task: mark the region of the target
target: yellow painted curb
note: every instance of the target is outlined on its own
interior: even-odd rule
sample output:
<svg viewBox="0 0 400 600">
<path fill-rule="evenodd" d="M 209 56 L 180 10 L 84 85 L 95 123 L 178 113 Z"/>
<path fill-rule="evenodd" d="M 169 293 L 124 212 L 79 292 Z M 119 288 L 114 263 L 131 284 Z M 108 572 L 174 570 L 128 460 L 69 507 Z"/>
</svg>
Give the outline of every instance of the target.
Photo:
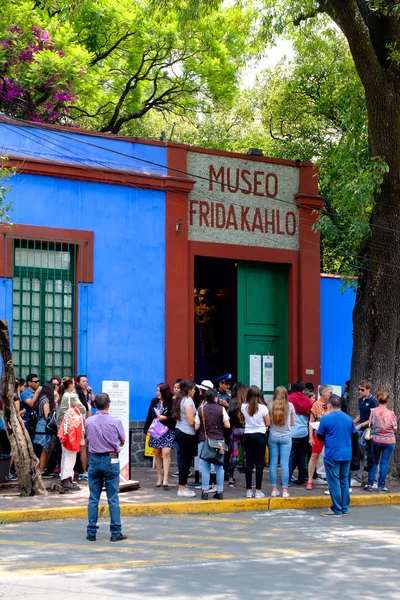
<svg viewBox="0 0 400 600">
<path fill-rule="evenodd" d="M 305 497 L 250 499 L 230 499 L 219 501 L 206 501 L 166 502 L 143 504 L 121 504 L 121 516 L 152 516 L 170 514 L 182 515 L 187 514 L 209 514 L 258 511 L 322 508 L 327 508 L 331 503 L 329 496 L 309 496 Z M 34 521 L 69 519 L 87 519 L 87 506 L 79 507 L 59 507 L 55 508 L 0 511 L 0 523 L 10 523 Z M 360 506 L 389 505 L 400 504 L 400 493 L 395 494 L 376 494 L 356 495 L 351 497 L 351 507 Z M 108 506 L 100 506 L 99 511 L 99 516 L 108 516 Z"/>
</svg>

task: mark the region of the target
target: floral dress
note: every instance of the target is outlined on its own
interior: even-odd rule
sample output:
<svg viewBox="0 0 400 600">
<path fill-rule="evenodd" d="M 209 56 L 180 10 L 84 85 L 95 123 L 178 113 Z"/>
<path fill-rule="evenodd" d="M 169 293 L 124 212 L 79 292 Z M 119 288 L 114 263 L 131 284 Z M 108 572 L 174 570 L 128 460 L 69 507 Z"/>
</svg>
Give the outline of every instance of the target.
<svg viewBox="0 0 400 600">
<path fill-rule="evenodd" d="M 167 448 L 172 448 L 174 444 L 175 436 L 175 429 L 168 429 L 167 431 L 161 438 L 157 439 L 154 438 L 150 435 L 148 446 L 154 448 L 158 449 Z M 157 416 L 166 415 L 169 409 L 166 407 L 161 408 L 161 404 L 159 401 L 155 407 L 154 406 L 154 411 Z M 167 424 L 163 419 L 160 423 Z"/>
</svg>

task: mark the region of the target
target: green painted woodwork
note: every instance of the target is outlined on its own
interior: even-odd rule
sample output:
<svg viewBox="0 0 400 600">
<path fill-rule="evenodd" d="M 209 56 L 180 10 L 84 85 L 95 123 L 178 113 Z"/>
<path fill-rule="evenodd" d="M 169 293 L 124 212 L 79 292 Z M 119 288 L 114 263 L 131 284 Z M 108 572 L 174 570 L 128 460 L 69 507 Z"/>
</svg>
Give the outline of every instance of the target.
<svg viewBox="0 0 400 600">
<path fill-rule="evenodd" d="M 238 298 L 238 380 L 249 386 L 250 380 L 250 355 L 274 355 L 274 385 L 288 385 L 288 270 L 286 266 L 257 262 L 240 261 L 237 268 Z M 270 394 L 275 390 L 262 389 L 263 393 Z"/>
</svg>

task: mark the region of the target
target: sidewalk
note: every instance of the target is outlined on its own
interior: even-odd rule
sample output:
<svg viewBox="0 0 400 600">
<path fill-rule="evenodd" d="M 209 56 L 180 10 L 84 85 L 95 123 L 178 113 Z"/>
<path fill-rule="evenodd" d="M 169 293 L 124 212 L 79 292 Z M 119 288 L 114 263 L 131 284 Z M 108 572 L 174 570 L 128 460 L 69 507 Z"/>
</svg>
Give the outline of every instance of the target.
<svg viewBox="0 0 400 600">
<path fill-rule="evenodd" d="M 182 514 L 187 513 L 232 512 L 240 510 L 263 510 L 305 508 L 322 508 L 330 505 L 330 497 L 324 494 L 328 486 L 315 484 L 313 491 L 306 491 L 304 486 L 292 485 L 289 489 L 291 497 L 287 499 L 278 498 L 270 499 L 271 487 L 269 483 L 268 469 L 264 470 L 263 488 L 266 498 L 258 500 L 245 498 L 245 479 L 244 474 L 236 472 L 236 486 L 232 489 L 225 484 L 224 501 L 213 500 L 211 493 L 209 501 L 201 501 L 201 491 L 190 486 L 196 493 L 196 497 L 192 499 L 178 498 L 176 494 L 178 487 L 178 479 L 170 477 L 169 491 L 155 487 L 156 473 L 151 469 L 133 469 L 132 478 L 140 482 L 140 488 L 136 490 L 121 492 L 119 496 L 123 515 L 142 515 L 172 513 Z M 8 522 L 71 518 L 85 518 L 88 498 L 88 482 L 79 482 L 81 490 L 60 495 L 57 491 L 49 491 L 46 496 L 22 497 L 18 496 L 18 488 L 15 483 L 2 484 L 0 488 L 0 522 Z M 400 504 L 400 486 L 390 486 L 391 494 L 367 493 L 360 487 L 354 487 L 350 502 L 354 506 L 360 506 L 380 504 Z M 45 479 L 44 484 L 49 488 L 57 480 Z M 106 506 L 106 496 L 104 491 L 101 498 L 101 505 Z M 189 484 L 194 484 L 194 478 L 189 478 Z M 107 510 L 101 510 L 101 514 L 107 514 Z"/>
</svg>

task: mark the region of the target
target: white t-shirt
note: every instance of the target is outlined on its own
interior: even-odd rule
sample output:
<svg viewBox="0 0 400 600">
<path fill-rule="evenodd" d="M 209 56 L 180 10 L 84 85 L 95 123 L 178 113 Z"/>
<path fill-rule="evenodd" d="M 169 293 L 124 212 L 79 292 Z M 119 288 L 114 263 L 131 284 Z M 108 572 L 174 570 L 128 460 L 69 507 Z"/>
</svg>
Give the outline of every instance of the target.
<svg viewBox="0 0 400 600">
<path fill-rule="evenodd" d="M 180 409 L 180 419 L 176 423 L 176 428 L 187 434 L 191 435 L 195 435 L 196 431 L 194 425 L 189 425 L 186 414 L 186 407 L 188 406 L 192 407 L 194 417 L 196 414 L 196 409 L 193 401 L 191 397 L 186 396 L 181 400 Z"/>
<path fill-rule="evenodd" d="M 248 413 L 248 404 L 242 404 L 241 411 L 244 416 L 245 420 L 245 434 L 252 433 L 266 433 L 266 427 L 264 419 L 265 416 L 268 415 L 268 408 L 264 405 L 258 403 L 258 410 L 252 417 Z"/>
</svg>

